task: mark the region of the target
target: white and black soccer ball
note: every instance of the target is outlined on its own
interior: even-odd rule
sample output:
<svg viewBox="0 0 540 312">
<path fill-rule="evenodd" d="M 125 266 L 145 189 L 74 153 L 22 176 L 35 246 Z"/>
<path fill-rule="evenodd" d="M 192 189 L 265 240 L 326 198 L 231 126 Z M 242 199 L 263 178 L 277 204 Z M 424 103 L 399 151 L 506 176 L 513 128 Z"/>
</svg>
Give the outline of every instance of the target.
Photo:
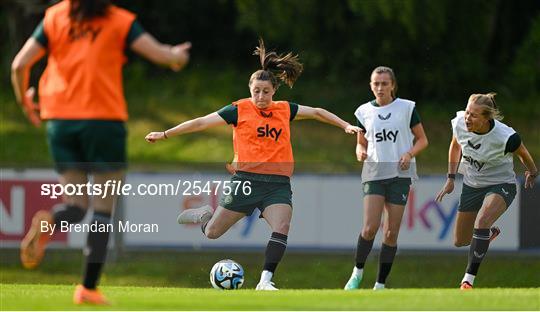
<svg viewBox="0 0 540 312">
<path fill-rule="evenodd" d="M 213 266 L 210 272 L 210 281 L 213 287 L 217 289 L 223 289 L 227 290 L 234 289 L 238 289 L 242 287 L 244 280 L 244 271 L 241 265 L 234 261 L 229 259 L 225 259 L 218 262 Z"/>
</svg>

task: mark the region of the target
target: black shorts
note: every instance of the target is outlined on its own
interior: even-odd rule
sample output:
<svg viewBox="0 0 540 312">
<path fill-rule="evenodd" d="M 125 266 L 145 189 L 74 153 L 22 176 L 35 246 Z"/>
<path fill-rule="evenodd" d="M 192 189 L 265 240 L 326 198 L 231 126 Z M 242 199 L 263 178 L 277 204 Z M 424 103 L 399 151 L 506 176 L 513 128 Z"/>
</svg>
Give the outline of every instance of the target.
<svg viewBox="0 0 540 312">
<path fill-rule="evenodd" d="M 491 194 L 499 194 L 504 200 L 508 208 L 513 201 L 516 195 L 517 191 L 516 184 L 504 183 L 486 187 L 476 188 L 463 184 L 462 192 L 460 198 L 459 206 L 458 207 L 458 211 L 463 212 L 476 212 L 480 210 L 482 206 L 485 197 Z"/>
<path fill-rule="evenodd" d="M 125 128 L 124 122 L 118 121 L 94 120 L 49 120 L 47 123 L 47 134 L 49 149 L 58 172 L 64 171 L 68 169 L 77 169 L 89 172 L 102 172 L 119 170 L 126 168 L 126 140 L 127 132 Z"/>
<path fill-rule="evenodd" d="M 250 215 L 257 209 L 262 213 L 266 207 L 275 204 L 285 204 L 292 207 L 292 192 L 290 182 L 275 182 L 259 181 L 236 175 L 231 178 L 231 182 L 238 181 L 242 186 L 249 185 L 249 194 L 247 193 L 248 188 L 243 187 L 239 187 L 237 192 L 222 196 L 220 200 L 220 205 L 226 209 Z M 247 182 L 250 184 L 243 184 Z"/>
</svg>

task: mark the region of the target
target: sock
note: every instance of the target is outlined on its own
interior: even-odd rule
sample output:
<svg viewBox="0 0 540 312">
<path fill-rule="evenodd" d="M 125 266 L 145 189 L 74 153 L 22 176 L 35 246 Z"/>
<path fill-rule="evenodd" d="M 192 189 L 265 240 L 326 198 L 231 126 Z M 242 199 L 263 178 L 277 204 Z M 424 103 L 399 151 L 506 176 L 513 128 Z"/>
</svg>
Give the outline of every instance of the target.
<svg viewBox="0 0 540 312">
<path fill-rule="evenodd" d="M 466 273 L 476 276 L 480 265 L 484 257 L 487 252 L 489 245 L 490 229 L 479 229 L 475 228 L 473 231 L 473 238 L 470 246 L 468 264 L 467 268 Z"/>
<path fill-rule="evenodd" d="M 84 252 L 85 254 L 85 265 L 83 279 L 83 286 L 88 289 L 95 289 L 97 284 L 106 259 L 108 241 L 109 237 L 109 232 L 89 231 L 87 239 L 87 245 Z M 95 212 L 91 224 L 97 223 L 105 225 L 110 224 L 110 214 L 97 212 Z"/>
<path fill-rule="evenodd" d="M 265 270 L 263 270 L 263 272 L 261 274 L 260 282 L 266 281 L 270 282 L 273 276 L 273 273 L 269 271 Z"/>
<path fill-rule="evenodd" d="M 465 274 L 462 280 L 462 284 L 463 282 L 467 282 L 471 285 L 473 285 L 475 277 L 476 276 L 468 273 L 465 273 Z"/>
<path fill-rule="evenodd" d="M 267 246 L 265 254 L 265 261 L 263 270 L 270 271 L 268 272 L 274 273 L 278 264 L 281 260 L 284 254 L 287 244 L 287 240 L 288 236 L 277 232 L 273 232 Z"/>
<path fill-rule="evenodd" d="M 364 267 L 367 258 L 372 248 L 374 240 L 367 240 L 363 238 L 360 233 L 358 240 L 356 254 L 356 268 L 361 269 Z"/>
<path fill-rule="evenodd" d="M 353 269 L 352 277 L 353 276 L 362 277 L 363 273 L 363 268 L 360 269 L 355 266 Z"/>
<path fill-rule="evenodd" d="M 60 226 L 61 221 L 66 221 L 70 224 L 78 223 L 83 220 L 86 214 L 86 210 L 79 207 L 75 205 L 65 204 L 59 205 L 61 206 L 56 206 L 53 210 L 53 217 L 55 225 Z"/>
<path fill-rule="evenodd" d="M 387 245 L 383 243 L 381 249 L 379 259 L 379 269 L 377 278 L 377 282 L 381 284 L 385 284 L 386 279 L 390 272 L 394 259 L 397 250 L 397 246 L 392 247 Z"/>
</svg>

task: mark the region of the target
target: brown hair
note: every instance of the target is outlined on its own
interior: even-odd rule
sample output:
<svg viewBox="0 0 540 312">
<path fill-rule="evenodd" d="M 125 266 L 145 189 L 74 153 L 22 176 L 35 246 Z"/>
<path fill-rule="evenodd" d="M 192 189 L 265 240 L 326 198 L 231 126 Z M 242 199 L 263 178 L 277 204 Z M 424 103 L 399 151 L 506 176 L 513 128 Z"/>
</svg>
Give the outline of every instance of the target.
<svg viewBox="0 0 540 312">
<path fill-rule="evenodd" d="M 275 90 L 280 86 L 280 80 L 286 83 L 291 88 L 303 70 L 303 65 L 299 62 L 298 55 L 294 55 L 290 52 L 285 55 L 279 55 L 275 52 L 267 52 L 265 48 L 263 40 L 259 38 L 259 45 L 252 54 L 259 56 L 262 69 L 258 70 L 252 74 L 249 81 L 250 86 L 253 80 L 257 80 L 270 81 Z"/>
<path fill-rule="evenodd" d="M 72 21 L 77 22 L 81 22 L 89 20 L 94 18 L 99 17 L 105 16 L 110 5 L 110 0 L 71 0 L 70 5 L 69 16 Z"/>
<path fill-rule="evenodd" d="M 472 94 L 469 98 L 469 103 L 471 103 L 482 106 L 483 110 L 483 115 L 488 119 L 502 120 L 503 116 L 496 104 L 495 99 L 496 93 L 492 92 L 486 94 Z"/>
<path fill-rule="evenodd" d="M 375 74 L 373 73 L 381 74 L 385 73 L 389 74 L 390 77 L 392 81 L 392 83 L 394 87 L 391 94 L 395 99 L 397 91 L 398 90 L 398 86 L 396 77 L 392 68 L 385 66 L 377 66 L 373 71 L 371 75 Z"/>
</svg>

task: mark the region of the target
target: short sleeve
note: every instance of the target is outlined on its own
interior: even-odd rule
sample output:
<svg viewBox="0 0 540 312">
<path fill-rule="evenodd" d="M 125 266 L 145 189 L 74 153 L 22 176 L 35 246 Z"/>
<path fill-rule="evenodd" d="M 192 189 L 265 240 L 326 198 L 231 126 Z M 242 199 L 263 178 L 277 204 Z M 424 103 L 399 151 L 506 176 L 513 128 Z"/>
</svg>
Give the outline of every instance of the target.
<svg viewBox="0 0 540 312">
<path fill-rule="evenodd" d="M 507 141 L 505 149 L 505 154 L 510 152 L 511 153 L 515 152 L 520 146 L 522 142 L 522 141 L 518 133 L 517 132 L 512 135 L 511 135 Z"/>
<path fill-rule="evenodd" d="M 360 121 L 359 119 L 356 119 L 357 123 L 357 126 L 363 130 L 365 132 L 366 130 L 364 126 Z"/>
<path fill-rule="evenodd" d="M 127 36 L 126 39 L 126 46 L 129 46 L 144 33 L 145 33 L 145 31 L 141 24 L 136 20 L 134 20 L 131 26 Z"/>
<path fill-rule="evenodd" d="M 232 124 L 236 126 L 237 125 L 238 117 L 238 108 L 231 104 L 224 107 L 217 111 L 218 115 L 224 119 L 227 123 L 228 124 Z"/>
<path fill-rule="evenodd" d="M 290 121 L 293 121 L 297 114 L 298 113 L 299 105 L 295 103 L 289 102 L 290 110 Z"/>
<path fill-rule="evenodd" d="M 419 115 L 415 107 L 414 109 L 413 107 L 413 111 L 411 115 L 410 126 L 410 128 L 412 128 L 421 122 L 420 116 Z"/>
<path fill-rule="evenodd" d="M 35 40 L 39 42 L 42 46 L 46 48 L 48 45 L 48 39 L 45 33 L 44 28 L 44 22 L 42 19 L 41 21 L 36 28 L 33 33 L 32 36 Z"/>
</svg>

